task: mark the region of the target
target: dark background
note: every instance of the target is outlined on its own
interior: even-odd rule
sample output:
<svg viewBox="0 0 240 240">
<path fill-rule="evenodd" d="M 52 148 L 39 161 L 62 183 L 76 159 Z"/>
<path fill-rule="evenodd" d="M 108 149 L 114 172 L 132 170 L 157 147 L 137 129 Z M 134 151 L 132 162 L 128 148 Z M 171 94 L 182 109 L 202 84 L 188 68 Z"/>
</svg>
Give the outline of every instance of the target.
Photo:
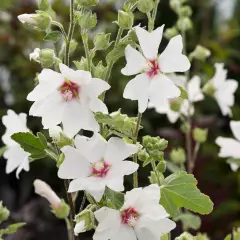
<svg viewBox="0 0 240 240">
<path fill-rule="evenodd" d="M 197 104 L 197 110 L 193 123 L 196 126 L 209 128 L 209 137 L 207 142 L 201 149 L 194 173 L 199 182 L 199 187 L 201 191 L 209 195 L 215 204 L 214 211 L 210 215 L 202 217 L 202 223 L 201 232 L 205 232 L 214 240 L 221 240 L 231 231 L 233 227 L 240 226 L 240 190 L 239 186 L 240 174 L 232 172 L 224 159 L 217 158 L 218 148 L 215 144 L 216 136 L 232 136 L 229 127 L 229 119 L 222 116 L 216 102 L 212 99 L 207 97 L 205 101 Z M 41 67 L 36 63 L 29 61 L 29 55 L 35 47 L 46 48 L 47 44 L 42 41 L 43 34 L 25 29 L 17 19 L 18 14 L 35 12 L 36 8 L 35 1 L 25 0 L 1 0 L 0 9 L 0 118 L 10 108 L 18 112 L 28 113 L 30 104 L 26 99 L 27 94 L 32 90 L 36 73 L 41 71 Z M 7 237 L 8 240 L 40 240 L 44 239 L 59 240 L 66 240 L 66 235 L 64 222 L 55 219 L 49 211 L 48 203 L 34 194 L 32 184 L 35 178 L 39 178 L 49 183 L 52 187 L 61 197 L 65 197 L 62 181 L 57 178 L 55 163 L 49 159 L 34 162 L 31 166 L 31 171 L 22 173 L 18 181 L 15 176 L 15 172 L 9 175 L 5 175 L 5 159 L 0 158 L 0 198 L 11 211 L 10 222 L 22 221 L 27 222 L 27 226 L 23 228 L 15 235 Z M 210 48 L 213 56 L 206 62 L 195 62 L 192 67 L 192 75 L 196 73 L 200 75 L 203 83 L 212 77 L 214 73 L 214 62 L 224 62 L 229 70 L 229 78 L 240 80 L 240 5 L 238 0 L 220 0 L 216 1 L 204 0 L 191 0 L 190 3 L 193 9 L 192 20 L 195 28 L 187 35 L 187 48 L 190 53 L 198 43 Z M 185 138 L 179 130 L 179 124 L 171 125 L 164 115 L 157 114 L 149 109 L 144 115 L 142 124 L 144 128 L 140 135 L 150 134 L 154 136 L 159 135 L 169 140 L 169 152 L 173 146 L 185 146 Z M 110 111 L 115 111 L 121 108 L 123 112 L 133 116 L 137 114 L 137 103 L 123 99 L 122 93 L 128 79 L 119 73 L 124 64 L 124 58 L 115 65 L 110 82 L 112 88 L 107 94 L 106 100 Z M 111 24 L 117 17 L 116 12 L 117 6 L 121 5 L 120 1 L 100 1 L 99 7 L 94 8 L 98 15 L 99 25 L 97 31 L 111 32 L 113 40 L 117 30 L 115 25 Z M 174 12 L 170 9 L 168 0 L 161 0 L 156 23 L 157 27 L 165 23 L 167 28 L 175 24 L 177 17 Z M 53 6 L 61 22 L 67 27 L 68 13 L 68 1 L 56 0 Z M 72 60 L 79 60 L 83 54 L 82 44 L 79 30 L 77 27 L 74 37 L 79 43 Z M 34 132 L 41 131 L 41 123 L 40 119 L 28 117 L 28 127 Z M 236 103 L 233 109 L 233 120 L 240 120 L 240 89 L 236 94 Z M 140 173 L 140 181 L 143 186 L 148 184 L 148 168 L 143 168 Z M 146 17 L 138 12 L 136 16 L 136 22 L 146 24 Z M 104 60 L 106 53 L 102 52 L 97 55 L 98 60 Z M 0 137 L 5 130 L 0 122 Z M 131 179 L 127 179 L 127 188 L 131 187 Z M 173 235 L 177 234 L 181 231 L 180 226 Z M 221 12 L 219 6 L 225 2 Z M 168 42 L 164 40 L 163 46 Z M 96 32 L 91 33 L 92 37 Z"/>
</svg>

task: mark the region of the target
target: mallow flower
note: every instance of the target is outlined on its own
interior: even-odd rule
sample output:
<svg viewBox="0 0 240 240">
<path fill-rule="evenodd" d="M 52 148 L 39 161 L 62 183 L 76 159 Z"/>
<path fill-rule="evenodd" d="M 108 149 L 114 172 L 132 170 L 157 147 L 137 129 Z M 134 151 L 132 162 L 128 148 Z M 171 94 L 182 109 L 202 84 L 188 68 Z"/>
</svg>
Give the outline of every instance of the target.
<svg viewBox="0 0 240 240">
<path fill-rule="evenodd" d="M 99 223 L 97 227 L 94 235 L 92 240 L 120 240 L 124 239 L 131 240 L 144 240 L 148 239 L 155 240 L 159 240 L 162 234 L 168 233 L 177 226 L 174 222 L 167 218 L 169 215 L 163 207 L 159 204 L 160 196 L 160 189 L 158 185 L 154 184 L 144 188 L 136 188 L 126 193 L 125 197 L 125 201 L 123 207 L 119 210 L 111 209 L 107 207 L 103 207 L 95 212 L 95 217 Z"/>
<path fill-rule="evenodd" d="M 240 121 L 231 121 L 230 123 L 230 127 L 235 139 L 231 138 L 219 137 L 216 139 L 216 144 L 220 146 L 220 148 L 219 157 L 226 158 L 240 159 Z M 230 166 L 233 171 L 237 171 L 239 167 L 240 164 L 234 163 L 230 163 Z"/>
<path fill-rule="evenodd" d="M 195 110 L 193 104 L 191 104 L 200 101 L 204 99 L 204 95 L 201 91 L 201 81 L 200 77 L 196 76 L 193 77 L 190 81 L 186 83 L 186 79 L 185 76 L 173 74 L 172 73 L 169 77 L 176 85 L 181 87 L 187 91 L 188 95 L 188 99 L 186 100 L 181 99 L 180 97 L 178 98 L 169 99 L 169 100 L 165 102 L 165 106 L 164 103 L 161 107 L 157 108 L 156 107 L 156 112 L 160 113 L 161 114 L 166 114 L 168 118 L 171 123 L 175 123 L 179 118 L 182 115 L 186 116 L 191 115 L 193 115 Z M 151 107 L 151 101 L 148 106 Z"/>
<path fill-rule="evenodd" d="M 22 149 L 18 143 L 11 139 L 11 137 L 14 133 L 21 132 L 29 132 L 29 130 L 26 125 L 27 123 L 27 115 L 24 113 L 17 114 L 12 110 L 8 110 L 6 115 L 2 117 L 2 122 L 5 127 L 6 127 L 6 131 L 2 138 L 3 143 L 6 145 L 6 151 L 5 151 L 3 156 L 7 159 L 6 169 L 6 173 L 8 174 L 12 172 L 17 168 L 16 175 L 19 179 L 19 175 L 22 170 L 29 171 L 29 159 L 30 153 L 26 152 Z"/>
<path fill-rule="evenodd" d="M 205 85 L 210 87 L 207 88 L 211 88 L 211 92 L 216 100 L 220 108 L 223 115 L 226 116 L 232 116 L 232 112 L 231 108 L 234 104 L 234 94 L 238 87 L 238 82 L 235 80 L 229 79 L 228 81 L 227 76 L 227 71 L 228 70 L 224 69 L 224 64 L 222 63 L 218 63 L 220 64 L 215 64 L 216 72 L 212 79 L 210 81 L 210 85 Z"/>
<path fill-rule="evenodd" d="M 104 193 L 106 186 L 115 191 L 123 191 L 124 189 L 123 181 L 124 175 L 129 175 L 136 171 L 139 165 L 131 161 L 124 161 L 125 159 L 138 151 L 138 147 L 134 144 L 128 144 L 122 139 L 117 137 L 113 137 L 106 141 L 100 134 L 96 133 L 92 138 L 87 138 L 83 136 L 76 136 L 74 141 L 76 149 L 70 146 L 66 146 L 61 149 L 65 156 L 65 160 L 61 165 L 58 172 L 59 178 L 66 179 L 73 179 L 70 184 L 68 191 L 71 192 L 75 192 L 81 190 L 86 190 L 94 197 L 96 201 L 100 201 Z"/>
<path fill-rule="evenodd" d="M 41 73 L 38 75 L 39 83 L 34 89 L 33 91 L 28 94 L 27 99 L 34 102 L 30 110 L 30 115 L 35 116 L 42 117 L 42 123 L 45 129 L 51 128 L 61 123 L 63 124 L 63 130 L 67 136 L 72 137 L 78 133 L 80 129 L 95 131 L 99 131 L 99 126 L 94 117 L 94 112 L 100 112 L 107 113 L 108 111 L 106 105 L 97 97 L 110 88 L 109 84 L 102 80 L 97 78 L 92 78 L 90 72 L 80 70 L 74 71 L 65 65 L 60 63 L 59 66 L 61 73 L 56 72 L 50 69 L 43 69 Z"/>
<path fill-rule="evenodd" d="M 136 33 L 138 38 L 142 53 L 133 48 L 129 44 L 126 48 L 125 53 L 127 63 L 125 68 L 122 69 L 122 74 L 127 75 L 125 76 L 137 75 L 134 79 L 130 80 L 126 86 L 123 94 L 124 98 L 138 101 L 138 109 L 141 113 L 145 111 L 148 105 L 149 99 L 156 109 L 157 108 L 165 105 L 168 100 L 180 96 L 180 91 L 176 85 L 164 74 L 170 73 L 187 71 L 190 67 L 190 63 L 187 57 L 182 54 L 183 46 L 182 37 L 179 35 L 171 39 L 165 50 L 159 55 L 158 54 L 159 45 L 162 39 L 164 25 L 151 32 L 149 32 L 139 26 L 135 27 Z"/>
</svg>

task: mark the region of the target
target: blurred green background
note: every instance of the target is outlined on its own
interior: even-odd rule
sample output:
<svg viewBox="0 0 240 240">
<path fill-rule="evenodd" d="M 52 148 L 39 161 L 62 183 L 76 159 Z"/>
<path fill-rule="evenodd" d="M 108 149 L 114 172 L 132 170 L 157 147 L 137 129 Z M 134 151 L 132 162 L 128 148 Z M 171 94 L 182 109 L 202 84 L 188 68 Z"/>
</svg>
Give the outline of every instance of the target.
<svg viewBox="0 0 240 240">
<path fill-rule="evenodd" d="M 201 232 L 205 232 L 214 240 L 222 239 L 235 227 L 240 226 L 240 174 L 231 171 L 225 160 L 217 157 L 218 148 L 215 144 L 216 136 L 232 136 L 229 127 L 229 119 L 222 116 L 216 102 L 210 98 L 196 105 L 197 111 L 193 122 L 194 126 L 209 128 L 209 138 L 207 143 L 201 148 L 194 173 L 199 182 L 199 187 L 201 191 L 209 195 L 216 205 L 211 215 L 202 217 L 202 223 Z M 29 54 L 37 47 L 41 48 L 52 47 L 52 45 L 42 41 L 44 35 L 24 28 L 17 18 L 18 14 L 33 13 L 36 9 L 35 0 L 0 0 L 0 118 L 10 108 L 18 112 L 28 113 L 31 103 L 26 100 L 27 95 L 33 87 L 36 73 L 41 71 L 40 65 L 29 61 Z M 239 81 L 240 77 L 240 0 L 194 0 L 190 1 L 193 10 L 192 20 L 195 28 L 187 35 L 187 48 L 190 53 L 198 43 L 211 49 L 212 57 L 206 62 L 194 62 L 191 73 L 200 75 L 203 83 L 212 77 L 214 73 L 213 65 L 217 62 L 224 62 L 229 72 L 228 77 Z M 32 184 L 34 179 L 39 178 L 47 182 L 58 192 L 61 197 L 65 197 L 62 180 L 57 179 L 55 163 L 48 159 L 32 163 L 30 172 L 21 174 L 20 180 L 16 180 L 15 173 L 5 175 L 5 159 L 0 158 L 0 198 L 12 211 L 11 221 L 24 221 L 29 224 L 15 235 L 5 238 L 14 240 L 67 239 L 63 222 L 55 220 L 49 210 L 48 203 L 34 195 Z M 184 136 L 179 130 L 179 124 L 171 125 L 164 115 L 157 114 L 152 110 L 148 110 L 144 115 L 142 124 L 144 128 L 140 135 L 150 134 L 154 136 L 160 135 L 170 141 L 168 151 L 175 146 L 184 146 Z M 133 116 L 137 114 L 137 103 L 123 99 L 122 94 L 128 79 L 119 72 L 125 63 L 123 58 L 115 65 L 110 82 L 112 87 L 105 97 L 110 112 L 115 111 L 121 108 L 123 112 Z M 116 35 L 117 27 L 111 23 L 117 19 L 117 9 L 122 6 L 122 1 L 106 1 L 100 0 L 100 4 L 94 9 L 98 16 L 98 27 L 89 34 L 93 36 L 98 32 L 106 31 L 112 33 L 112 39 Z M 175 24 L 177 17 L 169 6 L 169 0 L 161 0 L 157 17 L 156 26 L 165 24 L 167 28 Z M 68 0 L 52 1 L 54 10 L 57 14 L 59 20 L 67 28 L 68 20 Z M 84 53 L 79 29 L 77 27 L 74 37 L 79 43 L 76 51 L 71 60 L 80 60 Z M 236 94 L 236 103 L 233 109 L 233 120 L 240 120 L 240 89 Z M 35 132 L 41 130 L 41 123 L 40 119 L 28 117 L 28 127 Z M 140 173 L 140 182 L 144 185 L 148 184 L 147 172 L 149 168 L 143 168 Z M 146 17 L 139 12 L 136 16 L 136 23 L 146 24 Z M 106 52 L 102 52 L 97 55 L 97 60 L 105 60 Z M 181 230 L 180 225 L 172 236 L 177 235 Z M 0 122 L 0 136 L 5 130 Z M 130 186 L 131 179 L 127 179 L 127 186 Z M 168 42 L 165 38 L 163 46 Z"/>
</svg>

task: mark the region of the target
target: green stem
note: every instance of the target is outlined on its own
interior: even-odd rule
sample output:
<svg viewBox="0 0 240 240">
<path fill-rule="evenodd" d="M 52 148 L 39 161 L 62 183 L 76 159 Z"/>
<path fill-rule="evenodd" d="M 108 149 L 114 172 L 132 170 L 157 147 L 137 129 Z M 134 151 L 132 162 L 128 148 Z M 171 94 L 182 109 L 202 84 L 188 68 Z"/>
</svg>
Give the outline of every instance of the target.
<svg viewBox="0 0 240 240">
<path fill-rule="evenodd" d="M 58 27 L 61 31 L 64 37 L 64 38 L 66 42 L 68 38 L 64 28 L 62 24 L 56 21 L 52 21 L 52 25 L 54 25 Z"/>
<path fill-rule="evenodd" d="M 88 44 L 88 36 L 86 31 L 83 32 L 83 30 L 81 35 L 82 35 L 83 44 L 86 57 L 88 64 L 88 71 L 91 72 L 92 58 L 91 60 L 90 52 Z"/>
<path fill-rule="evenodd" d="M 156 17 L 157 15 L 158 6 L 160 2 L 160 0 L 155 0 L 155 3 L 151 19 L 150 19 L 149 23 L 148 27 L 149 25 L 149 32 L 152 32 L 154 30 Z"/>
<path fill-rule="evenodd" d="M 70 22 L 68 34 L 66 43 L 65 56 L 64 62 L 68 67 L 70 63 L 70 45 L 72 38 L 74 30 L 75 23 L 74 22 L 74 0 L 70 0 Z"/>
<path fill-rule="evenodd" d="M 137 123 L 134 136 L 133 137 L 133 143 L 136 144 L 137 142 L 139 132 L 140 128 L 141 121 L 142 117 L 142 113 L 138 113 L 137 119 Z M 138 173 L 137 171 L 133 173 L 133 187 L 136 188 L 138 187 Z M 136 164 L 138 161 L 138 154 L 136 154 L 138 153 L 134 154 L 133 159 L 133 160 Z"/>
<path fill-rule="evenodd" d="M 67 218 L 65 219 L 67 230 L 68 236 L 68 240 L 73 240 L 72 235 L 71 225 L 69 219 Z"/>
<path fill-rule="evenodd" d="M 79 213 L 82 212 L 83 209 L 87 198 L 86 195 L 85 191 L 84 193 L 84 197 L 83 195 L 82 201 L 80 206 Z"/>
<path fill-rule="evenodd" d="M 157 180 L 158 185 L 160 186 L 161 185 L 160 180 L 158 174 L 158 173 L 155 162 L 153 159 L 151 162 L 152 168 L 155 173 Z"/>
<path fill-rule="evenodd" d="M 201 147 L 200 143 L 197 142 L 194 148 L 193 155 L 192 160 L 193 158 L 193 168 L 194 168 L 197 157 L 200 149 L 200 145 Z"/>
</svg>

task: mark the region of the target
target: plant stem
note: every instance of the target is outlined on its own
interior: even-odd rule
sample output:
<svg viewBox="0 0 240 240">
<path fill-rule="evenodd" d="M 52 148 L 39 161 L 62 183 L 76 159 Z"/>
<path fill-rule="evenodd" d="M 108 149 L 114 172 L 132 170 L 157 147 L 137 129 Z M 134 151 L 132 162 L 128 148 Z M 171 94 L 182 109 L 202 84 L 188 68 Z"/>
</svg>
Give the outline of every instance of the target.
<svg viewBox="0 0 240 240">
<path fill-rule="evenodd" d="M 148 29 L 149 27 L 149 32 L 152 32 L 154 30 L 156 17 L 157 15 L 158 6 L 160 2 L 160 0 L 155 0 L 155 3 L 151 19 L 149 20 Z"/>
<path fill-rule="evenodd" d="M 74 25 L 75 27 L 74 20 L 74 0 L 70 0 L 70 22 L 68 34 L 66 44 L 65 54 L 65 58 L 64 61 L 67 66 L 69 66 L 70 62 L 70 45 L 72 38 L 74 30 Z"/>
<path fill-rule="evenodd" d="M 92 59 L 91 59 L 88 43 L 88 36 L 86 31 L 83 32 L 83 30 L 81 35 L 82 35 L 83 44 L 86 57 L 88 64 L 88 71 L 91 72 Z"/>
<path fill-rule="evenodd" d="M 64 38 L 66 42 L 68 38 L 64 28 L 62 24 L 56 21 L 52 21 L 52 25 L 54 25 L 58 27 L 61 31 L 64 37 Z"/>
<path fill-rule="evenodd" d="M 152 168 L 156 175 L 157 180 L 159 187 L 161 185 L 157 170 L 156 165 L 154 160 L 151 161 Z"/>
<path fill-rule="evenodd" d="M 142 113 L 138 113 L 137 119 L 137 123 L 135 131 L 133 138 L 133 143 L 136 144 L 137 142 L 139 132 L 140 128 L 141 121 L 142 117 Z M 137 171 L 133 173 L 133 187 L 136 188 L 138 187 L 138 173 Z M 138 161 L 138 154 L 136 154 L 138 153 L 134 154 L 133 159 L 133 160 L 136 164 Z"/>
<path fill-rule="evenodd" d="M 85 191 L 84 190 L 84 195 L 82 199 L 81 205 L 80 206 L 79 213 L 83 210 L 86 200 L 87 199 Z"/>
<path fill-rule="evenodd" d="M 200 143 L 197 142 L 194 148 L 193 155 L 193 162 L 195 166 L 195 162 L 197 158 L 198 152 L 199 154 L 200 146 L 201 146 Z"/>
<path fill-rule="evenodd" d="M 71 225 L 68 218 L 65 219 L 67 229 L 68 237 L 69 240 L 73 240 L 72 235 Z"/>
</svg>

